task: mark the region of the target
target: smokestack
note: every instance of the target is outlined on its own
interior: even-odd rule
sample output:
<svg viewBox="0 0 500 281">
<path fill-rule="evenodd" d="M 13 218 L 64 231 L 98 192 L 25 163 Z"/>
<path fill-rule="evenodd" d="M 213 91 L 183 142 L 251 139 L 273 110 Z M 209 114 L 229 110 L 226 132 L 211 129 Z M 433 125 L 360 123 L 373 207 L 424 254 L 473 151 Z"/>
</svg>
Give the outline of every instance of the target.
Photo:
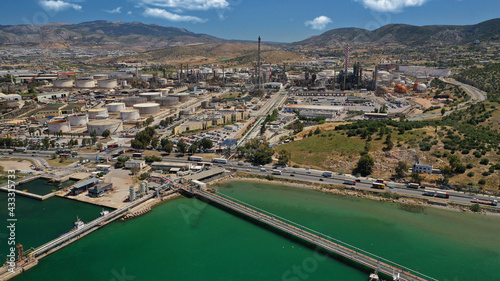
<svg viewBox="0 0 500 281">
<path fill-rule="evenodd" d="M 344 70 L 344 71 L 346 74 L 348 70 L 349 60 L 349 44 L 346 45 L 345 53 Z"/>
<path fill-rule="evenodd" d="M 262 88 L 261 73 L 261 38 L 259 35 L 258 40 L 258 54 L 257 71 L 257 80 L 259 92 Z"/>
</svg>

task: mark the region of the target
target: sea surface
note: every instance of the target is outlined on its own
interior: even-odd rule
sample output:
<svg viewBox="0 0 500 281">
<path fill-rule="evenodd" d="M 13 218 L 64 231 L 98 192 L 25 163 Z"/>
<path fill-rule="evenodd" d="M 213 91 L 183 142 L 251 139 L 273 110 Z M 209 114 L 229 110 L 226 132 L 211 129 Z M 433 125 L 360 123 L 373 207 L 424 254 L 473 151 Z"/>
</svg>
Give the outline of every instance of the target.
<svg viewBox="0 0 500 281">
<path fill-rule="evenodd" d="M 243 280 L 368 280 L 369 271 L 360 269 L 334 257 L 326 256 L 303 244 L 227 211 L 195 199 L 179 198 L 155 207 L 149 214 L 124 222 L 115 222 L 87 236 L 40 261 L 39 265 L 14 280 Z M 411 213 L 401 210 L 397 204 L 380 202 L 366 199 L 338 196 L 311 190 L 261 183 L 233 182 L 217 187 L 218 191 L 331 236 L 440 280 L 499 280 L 500 271 L 500 217 L 456 212 L 427 207 L 424 213 Z M 45 202 L 24 202 L 17 208 L 26 216 L 32 213 L 33 218 L 26 217 L 18 223 L 34 226 L 19 228 L 19 237 L 23 237 L 28 245 L 38 245 L 71 226 L 75 213 L 87 221 L 98 215 L 98 207 L 55 197 Z M 0 193 L 0 200 L 6 200 L 5 194 Z M 1 209 L 0 218 L 6 216 Z M 49 208 L 47 204 L 58 206 Z M 2 249 L 6 242 L 2 239 Z"/>
</svg>

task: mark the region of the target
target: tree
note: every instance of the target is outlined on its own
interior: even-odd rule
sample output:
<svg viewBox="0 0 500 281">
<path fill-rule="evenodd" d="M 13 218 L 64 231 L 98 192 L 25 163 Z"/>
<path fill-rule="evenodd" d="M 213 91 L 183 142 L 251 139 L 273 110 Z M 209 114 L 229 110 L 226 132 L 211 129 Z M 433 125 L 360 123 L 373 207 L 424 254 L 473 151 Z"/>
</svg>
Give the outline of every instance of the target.
<svg viewBox="0 0 500 281">
<path fill-rule="evenodd" d="M 321 129 L 318 127 L 317 126 L 314 132 L 315 135 L 317 135 L 321 133 Z"/>
<path fill-rule="evenodd" d="M 91 142 L 93 146 L 97 141 L 97 136 L 95 135 L 91 137 Z"/>
<path fill-rule="evenodd" d="M 481 210 L 481 206 L 477 203 L 474 204 L 470 206 L 470 210 L 474 212 L 480 212 Z"/>
<path fill-rule="evenodd" d="M 250 139 L 244 146 L 237 148 L 250 162 L 258 164 L 267 164 L 272 162 L 272 156 L 274 153 L 273 149 L 269 147 L 269 142 L 265 141 L 258 138 Z"/>
<path fill-rule="evenodd" d="M 200 142 L 200 148 L 203 150 L 211 149 L 213 147 L 213 143 L 211 139 L 207 138 L 203 138 Z"/>
<path fill-rule="evenodd" d="M 156 149 L 157 148 L 159 143 L 159 139 L 157 137 L 153 137 L 151 140 L 151 145 L 153 149 Z"/>
<path fill-rule="evenodd" d="M 111 133 L 109 129 L 107 129 L 103 131 L 102 136 L 102 137 L 106 138 L 110 136 Z"/>
<path fill-rule="evenodd" d="M 43 146 L 45 149 L 48 149 L 50 145 L 50 140 L 49 138 L 45 138 L 42 140 Z"/>
<path fill-rule="evenodd" d="M 374 160 L 370 154 L 364 154 L 359 160 L 353 172 L 361 174 L 361 176 L 366 176 L 371 174 L 373 170 L 373 167 L 375 163 Z"/>
<path fill-rule="evenodd" d="M 291 152 L 288 151 L 283 149 L 279 153 L 278 160 L 278 164 L 281 165 L 285 166 L 289 165 L 291 158 Z"/>
<path fill-rule="evenodd" d="M 421 181 L 423 180 L 421 175 L 419 174 L 421 173 L 413 172 L 411 175 L 412 182 L 419 183 L 423 182 Z"/>
<path fill-rule="evenodd" d="M 99 150 L 103 149 L 103 145 L 100 141 L 98 144 L 97 142 L 97 147 Z"/>
<path fill-rule="evenodd" d="M 52 158 L 53 160 L 57 158 L 57 154 L 55 153 L 54 152 L 51 156 L 51 160 Z"/>
<path fill-rule="evenodd" d="M 177 149 L 180 153 L 184 154 L 186 152 L 187 146 L 186 142 L 182 139 L 177 143 Z"/>
<path fill-rule="evenodd" d="M 441 115 L 443 116 L 445 114 L 446 110 L 444 107 L 441 109 Z"/>
<path fill-rule="evenodd" d="M 131 168 L 131 171 L 132 175 L 135 175 L 140 171 L 139 167 L 135 166 Z"/>
<path fill-rule="evenodd" d="M 399 178 L 403 178 L 408 170 L 408 164 L 406 162 L 400 161 L 399 161 L 395 169 L 396 176 Z"/>
<path fill-rule="evenodd" d="M 198 148 L 197 144 L 192 144 L 188 149 L 188 153 L 192 154 L 196 153 L 196 152 Z"/>
<path fill-rule="evenodd" d="M 386 148 L 385 146 L 384 150 L 388 151 L 392 149 L 394 145 L 392 141 L 391 134 L 387 134 L 386 139 L 384 143 L 386 144 Z"/>
</svg>

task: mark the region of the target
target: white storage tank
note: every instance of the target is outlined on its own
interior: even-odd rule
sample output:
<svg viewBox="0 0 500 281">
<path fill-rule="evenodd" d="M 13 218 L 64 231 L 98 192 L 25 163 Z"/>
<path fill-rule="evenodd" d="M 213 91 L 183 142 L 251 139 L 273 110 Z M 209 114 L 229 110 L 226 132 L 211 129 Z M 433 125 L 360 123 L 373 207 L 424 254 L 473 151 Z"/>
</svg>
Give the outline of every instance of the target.
<svg viewBox="0 0 500 281">
<path fill-rule="evenodd" d="M 424 84 L 418 84 L 417 87 L 417 92 L 421 93 L 425 93 L 427 90 L 427 86 Z"/>
<path fill-rule="evenodd" d="M 121 111 L 120 112 L 120 118 L 124 121 L 131 121 L 140 119 L 140 115 L 138 110 L 136 109 L 126 109 Z"/>
<path fill-rule="evenodd" d="M 109 75 L 108 77 L 108 74 L 94 74 L 93 77 L 93 79 L 97 80 L 104 79 L 108 79 Z"/>
<path fill-rule="evenodd" d="M 74 83 L 74 80 L 70 79 L 58 79 L 53 82 L 53 87 L 58 88 L 69 88 L 73 87 Z"/>
<path fill-rule="evenodd" d="M 95 80 L 91 78 L 83 78 L 81 79 L 77 79 L 75 83 L 75 87 L 78 88 L 94 88 L 95 86 Z"/>
<path fill-rule="evenodd" d="M 133 108 L 138 110 L 141 115 L 149 115 L 158 113 L 160 110 L 160 105 L 157 103 L 143 103 L 141 104 L 137 104 L 133 105 Z"/>
<path fill-rule="evenodd" d="M 125 109 L 125 103 L 111 103 L 106 105 L 108 112 L 120 112 L 120 111 Z"/>
<path fill-rule="evenodd" d="M 177 97 L 172 96 L 168 96 L 166 97 L 158 97 L 154 99 L 154 101 L 164 107 L 172 107 L 178 104 L 179 102 L 179 98 Z"/>
<path fill-rule="evenodd" d="M 101 88 L 112 89 L 117 87 L 118 83 L 116 79 L 102 79 L 97 81 L 98 87 Z"/>
<path fill-rule="evenodd" d="M 109 117 L 107 108 L 96 108 L 94 109 L 88 109 L 88 111 L 87 111 L 89 119 L 94 119 L 103 118 Z"/>
<path fill-rule="evenodd" d="M 67 132 L 71 131 L 71 129 L 70 122 L 67 120 L 56 120 L 48 123 L 48 129 L 50 133 L 63 131 L 61 132 Z"/>
<path fill-rule="evenodd" d="M 143 93 L 139 94 L 140 97 L 144 97 L 148 100 L 146 101 L 154 101 L 154 99 L 162 96 L 162 93 L 160 92 L 149 92 L 145 93 Z"/>
<path fill-rule="evenodd" d="M 174 97 L 178 97 L 180 102 L 183 103 L 189 100 L 190 98 L 190 94 L 188 93 L 180 93 L 172 95 Z"/>
<path fill-rule="evenodd" d="M 88 116 L 85 114 L 72 114 L 74 115 L 69 115 L 68 117 L 71 126 L 82 126 L 87 124 L 88 122 Z"/>
<path fill-rule="evenodd" d="M 126 98 L 123 100 L 127 107 L 131 107 L 136 104 L 144 103 L 148 100 L 144 97 L 129 97 L 131 98 Z"/>
<path fill-rule="evenodd" d="M 87 125 L 87 129 L 89 133 L 91 133 L 95 131 L 98 136 L 102 135 L 102 134 L 105 130 L 109 130 L 111 134 L 113 134 L 119 132 L 123 130 L 123 122 L 119 120 L 112 119 L 109 119 L 105 120 L 100 120 L 90 121 Z"/>
</svg>

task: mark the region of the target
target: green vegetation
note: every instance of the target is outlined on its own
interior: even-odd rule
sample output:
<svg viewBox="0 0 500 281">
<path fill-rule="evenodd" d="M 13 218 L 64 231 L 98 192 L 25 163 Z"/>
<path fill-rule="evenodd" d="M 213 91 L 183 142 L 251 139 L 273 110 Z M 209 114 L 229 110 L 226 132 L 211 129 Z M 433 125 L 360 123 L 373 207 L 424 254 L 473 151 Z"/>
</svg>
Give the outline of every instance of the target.
<svg viewBox="0 0 500 281">
<path fill-rule="evenodd" d="M 115 164 L 115 168 L 123 168 L 125 166 L 125 162 L 129 160 L 131 158 L 127 156 L 125 157 L 119 157 L 117 158 L 117 162 Z"/>
<path fill-rule="evenodd" d="M 269 142 L 256 138 L 254 138 L 247 142 L 244 146 L 238 147 L 239 153 L 240 151 L 240 156 L 245 157 L 249 161 L 256 164 L 267 164 L 272 162 L 272 156 L 274 153 L 273 149 L 269 147 Z"/>
<path fill-rule="evenodd" d="M 354 173 L 358 173 L 362 176 L 366 176 L 371 174 L 375 163 L 373 157 L 368 154 L 364 154 L 359 160 L 353 172 Z"/>
<path fill-rule="evenodd" d="M 474 66 L 468 69 L 462 71 L 454 77 L 459 81 L 469 84 L 480 89 L 484 91 L 488 94 L 488 100 L 496 102 L 500 102 L 500 63 L 494 64 L 488 64 L 481 68 L 475 67 Z"/>
<path fill-rule="evenodd" d="M 481 206 L 477 203 L 474 204 L 470 206 L 470 210 L 473 212 L 480 212 L 481 210 Z"/>
<path fill-rule="evenodd" d="M 421 205 L 405 203 L 400 203 L 399 206 L 400 209 L 408 212 L 415 213 L 424 213 L 425 211 L 425 207 Z"/>
<path fill-rule="evenodd" d="M 148 127 L 142 131 L 136 134 L 135 138 L 131 141 L 131 147 L 137 149 L 146 149 L 150 144 L 155 132 L 154 128 Z"/>
</svg>

